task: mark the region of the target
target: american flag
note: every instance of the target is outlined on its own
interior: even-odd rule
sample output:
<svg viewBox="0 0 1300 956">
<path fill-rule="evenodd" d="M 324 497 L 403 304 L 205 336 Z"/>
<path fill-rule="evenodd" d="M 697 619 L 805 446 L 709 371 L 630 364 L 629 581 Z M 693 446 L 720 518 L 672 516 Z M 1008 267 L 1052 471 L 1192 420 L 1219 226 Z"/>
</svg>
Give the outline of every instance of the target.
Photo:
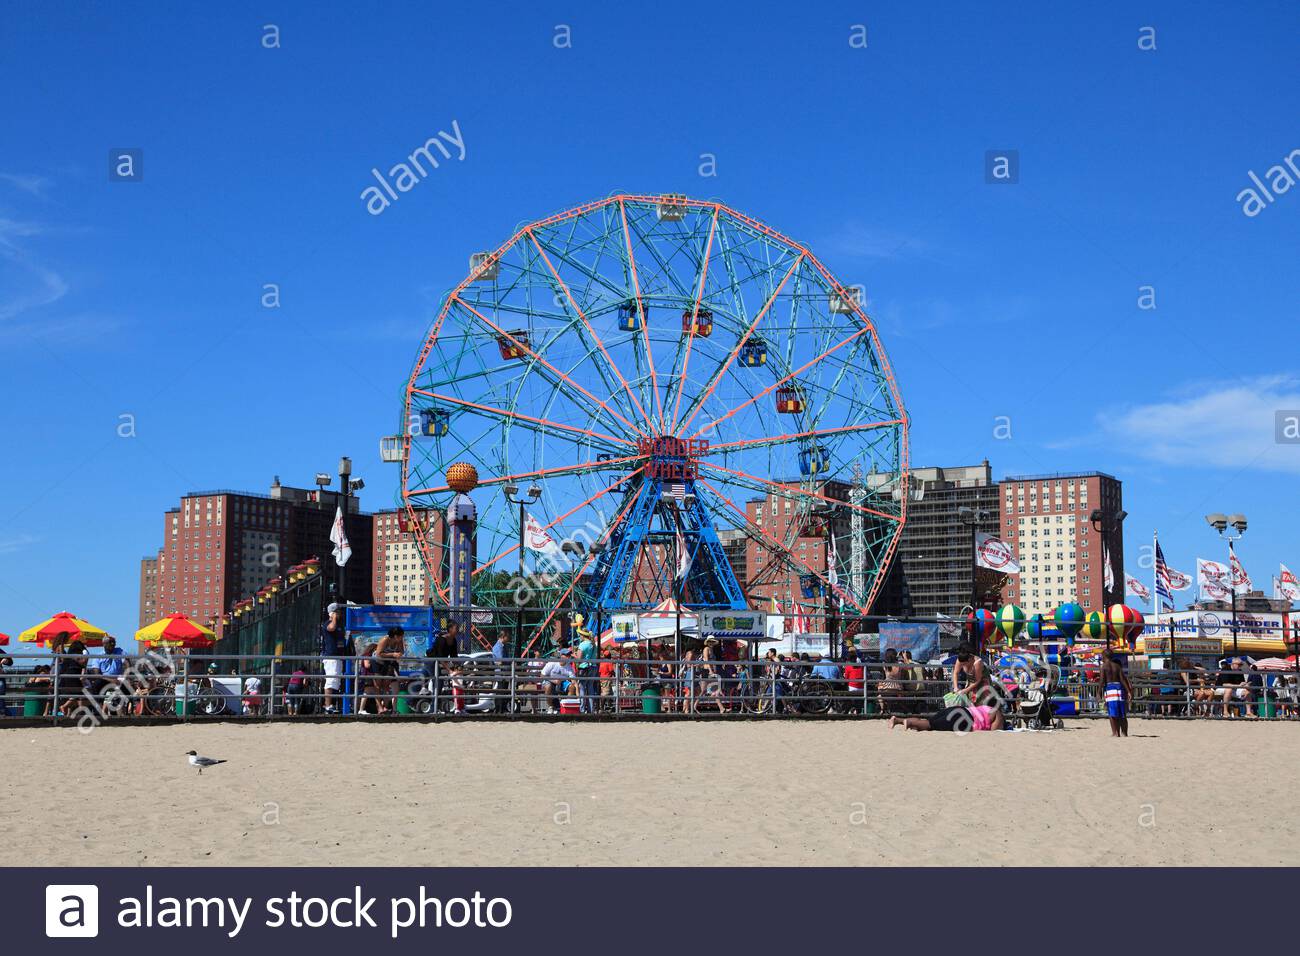
<svg viewBox="0 0 1300 956">
<path fill-rule="evenodd" d="M 1172 595 L 1170 572 L 1165 560 L 1162 550 L 1157 540 L 1155 544 L 1155 570 L 1157 597 L 1161 609 L 1174 611 L 1175 605 Z"/>
</svg>

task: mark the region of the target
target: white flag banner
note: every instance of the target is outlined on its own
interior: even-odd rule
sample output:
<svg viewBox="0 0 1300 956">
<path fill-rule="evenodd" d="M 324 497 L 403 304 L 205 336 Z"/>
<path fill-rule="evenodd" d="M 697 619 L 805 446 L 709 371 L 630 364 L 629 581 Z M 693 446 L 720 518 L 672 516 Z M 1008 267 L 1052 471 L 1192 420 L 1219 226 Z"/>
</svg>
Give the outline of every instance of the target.
<svg viewBox="0 0 1300 956">
<path fill-rule="evenodd" d="M 1150 602 L 1151 598 L 1150 591 L 1139 581 L 1131 575 L 1126 575 L 1126 589 L 1127 593 L 1137 595 L 1143 602 Z"/>
<path fill-rule="evenodd" d="M 338 566 L 345 566 L 352 553 L 345 531 L 343 514 L 340 505 L 336 510 L 336 516 L 330 533 L 329 539 L 333 545 L 332 555 Z"/>
<path fill-rule="evenodd" d="M 557 559 L 561 553 L 560 545 L 532 514 L 527 514 L 525 519 L 524 540 L 526 549 Z"/>
<path fill-rule="evenodd" d="M 976 532 L 976 562 L 977 566 L 991 569 L 1003 574 L 1020 574 L 1021 568 L 1015 560 L 1010 545 L 993 535 L 983 532 Z"/>
<path fill-rule="evenodd" d="M 1199 589 L 1207 596 L 1215 600 L 1225 600 L 1229 598 L 1232 592 L 1229 583 L 1229 570 L 1227 566 L 1218 562 L 1197 558 L 1197 581 Z"/>
<path fill-rule="evenodd" d="M 1283 598 L 1292 602 L 1300 601 L 1300 582 L 1287 566 L 1283 564 L 1280 568 L 1280 573 L 1277 579 L 1277 593 Z"/>
<path fill-rule="evenodd" d="M 1253 586 L 1251 581 L 1244 568 L 1235 554 L 1235 550 L 1230 546 L 1231 580 L 1231 586 L 1236 593 L 1243 594 L 1250 592 Z"/>
<path fill-rule="evenodd" d="M 1111 559 L 1104 542 L 1102 548 L 1102 555 L 1104 567 L 1104 588 L 1108 591 L 1114 589 L 1115 585 L 1115 581 Z"/>
<path fill-rule="evenodd" d="M 831 588 L 837 591 L 838 579 L 838 556 L 836 538 L 833 532 L 828 535 L 828 565 L 826 579 Z"/>
<path fill-rule="evenodd" d="M 684 535 L 679 517 L 675 532 L 675 546 L 677 561 L 676 580 L 685 582 L 690 570 L 692 559 L 688 545 Z"/>
<path fill-rule="evenodd" d="M 1184 573 L 1171 568 L 1166 569 L 1169 580 L 1169 585 L 1172 591 L 1181 591 L 1189 589 L 1192 585 L 1192 577 Z"/>
</svg>

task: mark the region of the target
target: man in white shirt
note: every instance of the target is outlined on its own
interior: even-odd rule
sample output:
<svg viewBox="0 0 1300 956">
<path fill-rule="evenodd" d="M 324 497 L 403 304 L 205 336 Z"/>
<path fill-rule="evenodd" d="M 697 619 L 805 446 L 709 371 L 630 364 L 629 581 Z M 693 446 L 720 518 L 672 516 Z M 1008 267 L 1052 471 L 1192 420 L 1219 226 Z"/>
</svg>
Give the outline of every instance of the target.
<svg viewBox="0 0 1300 956">
<path fill-rule="evenodd" d="M 541 671 L 542 684 L 541 689 L 547 701 L 549 713 L 555 713 L 558 709 L 556 700 L 562 692 L 566 683 L 575 678 L 575 672 L 566 652 L 561 652 L 561 657 L 549 661 L 544 665 Z"/>
</svg>

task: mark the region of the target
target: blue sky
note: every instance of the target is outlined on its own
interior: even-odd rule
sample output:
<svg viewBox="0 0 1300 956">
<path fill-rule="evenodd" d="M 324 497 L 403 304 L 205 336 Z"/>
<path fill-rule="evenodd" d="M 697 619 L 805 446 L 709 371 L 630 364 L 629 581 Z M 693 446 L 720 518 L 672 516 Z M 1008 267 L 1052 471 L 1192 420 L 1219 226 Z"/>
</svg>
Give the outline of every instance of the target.
<svg viewBox="0 0 1300 956">
<path fill-rule="evenodd" d="M 1098 468 L 1123 478 L 1131 568 L 1156 527 L 1172 564 L 1185 571 L 1222 550 L 1201 517 L 1209 510 L 1246 511 L 1252 526 L 1238 552 L 1262 586 L 1281 560 L 1300 567 L 1300 446 L 1274 443 L 1274 410 L 1300 407 L 1300 271 L 1295 268 L 1300 189 L 1281 194 L 1254 218 L 1244 215 L 1236 195 L 1300 145 L 1292 111 L 1300 11 L 1293 3 L 1092 3 L 994 15 L 975 3 L 755 5 L 651 4 L 389 4 L 369 15 L 343 4 L 37 4 L 9 12 L 0 44 L 0 88 L 6 90 L 0 168 L 0 345 L 6 466 L 0 489 L 0 630 L 12 633 L 65 608 L 123 635 L 135 629 L 138 560 L 161 543 L 163 511 L 188 490 L 221 487 L 264 491 L 275 474 L 296 485 L 350 453 L 370 508 L 391 504 L 397 474 L 377 461 L 377 438 L 396 430 L 401 386 L 442 292 L 462 278 L 468 253 L 500 244 L 518 224 L 618 190 L 717 198 L 806 242 L 843 281 L 864 283 L 911 417 L 914 464 L 992 462 L 997 475 Z M 360 199 L 373 167 L 393 163 L 455 120 L 466 148 L 376 217 Z M 142 149 L 143 182 L 109 183 L 108 150 Z M 985 183 L 986 150 L 1019 150 L 1019 184 Z M 279 285 L 280 308 L 262 308 L 263 284 Z M 1154 287 L 1156 310 L 1138 308 L 1141 286 Z M 1154 28 L 1155 51 L 1139 50 L 1141 28 Z M 279 28 L 279 48 L 263 47 L 267 23 Z M 122 416 L 134 416 L 135 438 L 118 437 Z M 993 437 L 1000 415 L 1010 418 L 1011 439 Z M 716 176 L 700 176 L 701 154 L 714 156 Z M 866 25 L 866 49 L 851 46 L 856 24 Z"/>
</svg>

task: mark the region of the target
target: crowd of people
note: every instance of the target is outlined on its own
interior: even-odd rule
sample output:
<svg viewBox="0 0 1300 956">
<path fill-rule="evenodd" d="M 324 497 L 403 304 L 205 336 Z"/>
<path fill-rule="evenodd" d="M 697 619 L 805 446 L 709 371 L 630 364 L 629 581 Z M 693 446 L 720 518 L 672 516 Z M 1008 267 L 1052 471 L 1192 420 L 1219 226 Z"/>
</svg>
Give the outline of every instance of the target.
<svg viewBox="0 0 1300 956">
<path fill-rule="evenodd" d="M 582 628 L 545 656 L 512 657 L 504 632 L 486 653 L 463 654 L 456 624 L 438 634 L 421 658 L 411 657 L 401 628 L 358 646 L 345 630 L 342 606 L 330 605 L 319 631 L 319 656 L 272 659 L 259 673 L 241 673 L 239 663 L 161 657 L 140 677 L 111 637 L 97 655 L 67 635 L 55 636 L 50 660 L 26 671 L 21 685 L 7 680 L 13 658 L 0 657 L 0 701 L 34 701 L 20 711 L 28 716 L 70 716 L 116 693 L 111 716 L 188 714 L 174 700 L 181 695 L 203 715 L 385 715 L 401 712 L 506 712 L 606 714 L 643 709 L 645 696 L 654 696 L 654 713 L 786 714 L 875 713 L 890 718 L 890 725 L 916 730 L 999 729 L 1003 712 L 1014 713 L 1017 697 L 1029 689 L 1074 696 L 1082 713 L 1106 714 L 1115 736 L 1126 735 L 1129 712 L 1188 717 L 1300 717 L 1296 675 L 1259 672 L 1249 660 L 1226 661 L 1215 670 L 1181 659 L 1175 669 L 1132 676 L 1123 655 L 1106 653 L 1096 668 L 1059 672 L 1050 680 L 1045 665 L 1031 674 L 993 674 L 987 661 L 964 643 L 946 666 L 916 660 L 908 650 L 888 648 L 878 657 L 860 652 L 850 640 L 836 657 L 768 651 L 750 655 L 740 642 L 712 637 L 602 644 Z"/>
</svg>

